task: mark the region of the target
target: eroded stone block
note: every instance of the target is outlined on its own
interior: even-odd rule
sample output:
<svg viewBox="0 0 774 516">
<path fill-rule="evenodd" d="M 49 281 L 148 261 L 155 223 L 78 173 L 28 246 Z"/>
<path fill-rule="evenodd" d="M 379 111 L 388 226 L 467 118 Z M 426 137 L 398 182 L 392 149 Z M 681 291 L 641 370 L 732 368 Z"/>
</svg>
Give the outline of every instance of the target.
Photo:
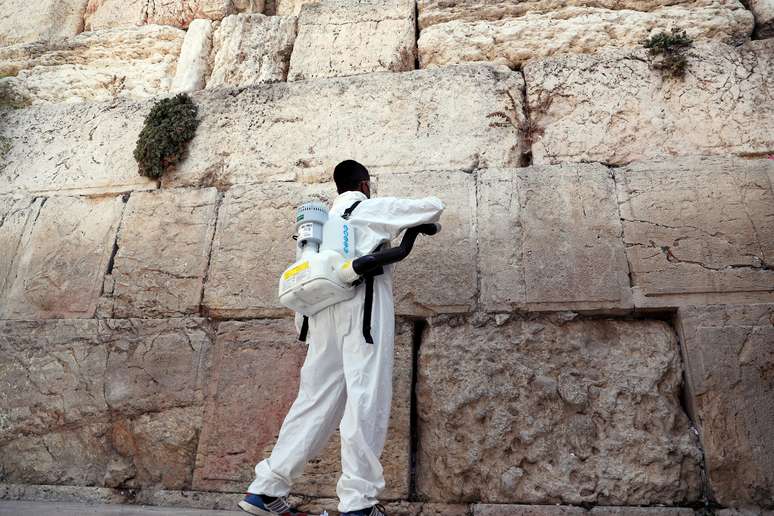
<svg viewBox="0 0 774 516">
<path fill-rule="evenodd" d="M 188 158 L 162 180 L 163 186 L 223 185 L 283 179 L 330 177 L 334 166 L 343 159 L 354 159 L 364 164 L 374 174 L 389 170 L 404 172 L 467 169 L 490 166 L 519 166 L 523 147 L 520 127 L 523 123 L 521 75 L 505 68 L 482 65 L 462 65 L 445 69 L 399 73 L 379 73 L 324 80 L 269 84 L 237 91 L 225 90 L 206 90 L 195 95 L 202 121 L 197 130 L 197 137 L 190 143 Z"/>
<path fill-rule="evenodd" d="M 771 379 L 774 368 L 774 304 L 753 304 L 749 305 L 727 305 L 693 306 L 679 309 L 678 315 L 686 364 L 690 407 L 693 411 L 700 431 L 711 488 L 716 500 L 723 505 L 734 507 L 757 506 L 774 507 L 774 446 L 771 439 L 774 416 L 774 384 Z"/>
<path fill-rule="evenodd" d="M 243 490 L 253 478 L 255 464 L 270 454 L 282 423 L 297 394 L 299 373 L 306 354 L 306 346 L 298 341 L 292 319 L 221 322 L 219 328 L 213 367 L 214 376 L 209 388 L 205 423 L 198 452 L 194 486 L 198 489 Z M 396 331 L 393 385 L 393 400 L 388 438 L 381 460 L 385 473 L 387 488 L 382 494 L 385 498 L 399 498 L 408 496 L 409 460 L 409 433 L 411 378 L 411 325 L 399 322 Z M 340 474 L 339 439 L 336 431 L 319 458 L 308 463 L 304 475 L 294 485 L 294 492 L 315 496 L 335 496 L 335 485 Z M 259 376 L 255 376 L 255 366 L 263 363 L 272 365 Z"/>
<path fill-rule="evenodd" d="M 650 67 L 647 51 L 643 49 L 601 51 L 593 55 L 575 55 L 530 61 L 524 68 L 531 123 L 532 155 L 536 164 L 587 161 L 596 161 L 618 165 L 645 159 L 694 155 L 753 155 L 774 152 L 774 94 L 766 85 L 774 81 L 774 39 L 749 42 L 739 47 L 716 44 L 699 44 L 687 53 L 687 69 L 684 79 L 664 77 L 660 71 Z"/>
<path fill-rule="evenodd" d="M 83 103 L 78 104 L 36 107 L 28 109 L 0 110 L 0 140 L 8 143 L 4 166 L 0 168 L 0 192 L 67 194 L 114 192 L 141 189 L 156 189 L 157 181 L 137 174 L 137 165 L 132 154 L 150 104 L 137 104 L 126 101 L 107 104 Z"/>
<path fill-rule="evenodd" d="M 415 63 L 415 4 L 413 0 L 324 0 L 301 7 L 298 21 L 298 33 L 290 62 L 289 81 L 387 71 L 397 72 L 413 70 Z"/>
<path fill-rule="evenodd" d="M 174 78 L 171 87 L 171 92 L 191 92 L 203 89 L 210 74 L 210 54 L 212 46 L 212 37 L 213 29 L 211 20 L 197 19 L 191 23 L 186 33 L 177 64 Z"/>
<path fill-rule="evenodd" d="M 774 288 L 774 274 L 769 263 L 774 252 L 774 193 L 771 180 L 774 176 L 774 161 L 763 159 L 744 159 L 732 157 L 672 158 L 659 161 L 634 163 L 615 172 L 627 256 L 631 269 L 633 286 L 647 298 L 652 298 L 647 304 L 674 304 L 677 296 L 689 294 L 719 295 L 736 292 L 771 292 Z"/>
<path fill-rule="evenodd" d="M 532 59 L 571 53 L 591 53 L 606 47 L 642 48 L 642 42 L 650 36 L 668 29 L 679 20 L 679 24 L 695 42 L 713 40 L 731 44 L 740 44 L 749 39 L 754 23 L 750 12 L 737 0 L 711 0 L 695 2 L 682 2 L 648 11 L 625 9 L 608 9 L 598 6 L 598 2 L 582 2 L 588 5 L 557 6 L 556 10 L 541 11 L 538 6 L 545 2 L 524 2 L 534 8 L 522 16 L 491 20 L 463 21 L 459 20 L 433 25 L 422 30 L 418 42 L 419 63 L 422 68 L 474 61 L 486 61 L 518 67 Z"/>
<path fill-rule="evenodd" d="M 47 103 L 109 100 L 117 96 L 143 98 L 168 92 L 174 75 L 185 32 L 176 28 L 152 25 L 142 27 L 107 30 L 83 33 L 75 37 L 47 44 L 40 43 L 0 49 L 0 72 L 12 75 L 0 80 L 0 85 L 9 101 L 17 105 Z"/>
<path fill-rule="evenodd" d="M 207 87 L 232 86 L 242 87 L 253 84 L 284 81 L 287 77 L 289 65 L 296 35 L 296 21 L 295 17 L 273 16 L 266 16 L 262 14 L 239 14 L 226 17 L 215 32 L 213 38 L 213 72 L 207 83 Z"/>
<path fill-rule="evenodd" d="M 661 321 L 571 320 L 557 317 L 499 318 L 494 321 L 470 321 L 459 316 L 432 320 L 419 350 L 417 391 L 418 427 L 417 489 L 430 500 L 479 500 L 489 503 L 591 503 L 603 505 L 632 505 L 697 500 L 700 495 L 700 453 L 679 400 L 682 369 L 676 336 L 670 327 Z"/>
<path fill-rule="evenodd" d="M 576 310 L 623 309 L 631 307 L 628 273 L 613 179 L 605 166 L 597 164 L 569 164 L 515 169 L 490 169 L 479 172 L 478 203 L 479 268 L 482 305 L 489 310 L 510 310 L 514 308 L 526 308 L 532 310 Z"/>
<path fill-rule="evenodd" d="M 17 254 L 26 244 L 25 240 L 29 238 L 29 233 L 45 199 L 21 195 L 0 195 L 0 302 L 3 302 L 4 294 L 7 287 L 14 282 L 15 276 L 14 265 Z"/>
<path fill-rule="evenodd" d="M 0 308 L 0 317 L 10 319 L 65 318 L 90 317 L 94 316 L 123 205 L 120 197 L 107 197 L 95 198 L 58 196 L 47 199 L 41 208 L 28 240 L 29 244 L 19 251 L 16 260 L 14 281 L 8 284 L 3 304 Z"/>
<path fill-rule="evenodd" d="M 79 33 L 83 27 L 83 16 L 87 0 L 37 0 L 33 2 L 26 0 L 4 0 L 2 7 L 3 15 L 0 19 L 0 47 L 4 46 L 41 41 L 50 41 L 73 36 Z"/>
<path fill-rule="evenodd" d="M 749 6 L 753 13 L 755 18 L 755 32 L 758 39 L 770 38 L 774 36 L 774 1 L 770 0 L 749 0 Z"/>
<path fill-rule="evenodd" d="M 260 12 L 263 8 L 263 2 L 236 2 L 229 0 L 89 0 L 85 17 L 85 30 L 97 30 L 109 28 L 138 26 L 145 24 L 151 24 L 170 25 L 185 29 L 196 19 L 200 18 L 214 20 L 218 20 L 243 8 L 250 8 L 250 4 Z"/>
<path fill-rule="evenodd" d="M 218 193 L 215 188 L 197 189 L 170 189 L 133 193 L 127 202 L 117 239 L 118 250 L 114 258 L 111 278 L 105 279 L 112 282 L 113 317 L 165 317 L 198 314 L 217 213 Z"/>
</svg>

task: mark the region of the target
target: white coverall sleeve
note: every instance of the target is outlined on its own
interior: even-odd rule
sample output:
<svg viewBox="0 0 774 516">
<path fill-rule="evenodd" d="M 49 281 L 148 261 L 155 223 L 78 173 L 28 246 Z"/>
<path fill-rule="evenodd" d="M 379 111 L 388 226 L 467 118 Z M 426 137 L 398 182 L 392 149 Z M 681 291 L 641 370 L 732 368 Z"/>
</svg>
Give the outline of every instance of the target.
<svg viewBox="0 0 774 516">
<path fill-rule="evenodd" d="M 437 222 L 445 207 L 443 203 L 438 197 L 431 196 L 417 199 L 390 197 L 379 197 L 366 201 L 353 213 L 353 217 L 365 223 L 371 229 L 387 235 L 389 240 L 396 239 L 403 229 L 423 224 Z"/>
</svg>

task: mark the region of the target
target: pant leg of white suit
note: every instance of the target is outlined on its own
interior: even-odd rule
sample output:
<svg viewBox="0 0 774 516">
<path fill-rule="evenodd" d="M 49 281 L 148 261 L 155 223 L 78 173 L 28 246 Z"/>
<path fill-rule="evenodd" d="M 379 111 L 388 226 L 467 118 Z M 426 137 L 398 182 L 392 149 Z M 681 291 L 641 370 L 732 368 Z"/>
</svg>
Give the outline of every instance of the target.
<svg viewBox="0 0 774 516">
<path fill-rule="evenodd" d="M 301 370 L 299 393 L 284 421 L 271 456 L 255 466 L 256 477 L 247 492 L 279 496 L 288 494 L 294 481 L 302 474 L 305 464 L 320 453 L 338 424 L 340 429 L 342 474 L 336 485 L 340 512 L 351 511 L 373 506 L 378 501 L 376 497 L 385 487 L 383 472 L 379 459 L 385 443 L 391 406 L 394 333 L 394 311 L 392 299 L 391 270 L 389 266 L 384 274 L 375 279 L 371 329 L 374 344 L 366 343 L 362 332 L 365 286 L 361 285 L 355 298 L 329 307 L 309 319 L 308 354 Z"/>
</svg>

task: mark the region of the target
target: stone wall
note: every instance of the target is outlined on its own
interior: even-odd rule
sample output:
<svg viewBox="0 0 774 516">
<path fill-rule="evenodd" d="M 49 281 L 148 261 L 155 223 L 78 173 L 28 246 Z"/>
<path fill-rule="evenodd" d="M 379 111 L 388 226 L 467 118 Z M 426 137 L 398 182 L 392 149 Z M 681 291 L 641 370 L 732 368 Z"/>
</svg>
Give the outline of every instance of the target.
<svg viewBox="0 0 774 516">
<path fill-rule="evenodd" d="M 390 513 L 492 516 L 581 514 L 620 515 L 756 514 L 774 508 L 774 51 L 771 0 L 526 1 L 348 0 L 43 1 L 32 4 L 2 0 L 0 48 L 0 384 L 0 498 L 128 501 L 231 509 L 251 478 L 253 465 L 268 453 L 295 393 L 306 346 L 296 340 L 292 314 L 276 300 L 276 278 L 293 256 L 293 213 L 299 202 L 334 198 L 331 170 L 341 159 L 358 159 L 370 169 L 376 195 L 440 196 L 446 204 L 440 235 L 421 238 L 413 254 L 395 270 L 396 330 L 393 407 L 383 461 L 388 488 L 381 494 Z M 157 180 L 138 175 L 132 152 L 145 117 L 159 96 L 191 92 L 201 122 L 183 160 Z M 307 510 L 334 509 L 339 460 L 336 437 L 294 486 L 295 501 Z M 683 77 L 660 70 L 642 44 L 644 37 L 682 27 L 693 40 Z"/>
</svg>

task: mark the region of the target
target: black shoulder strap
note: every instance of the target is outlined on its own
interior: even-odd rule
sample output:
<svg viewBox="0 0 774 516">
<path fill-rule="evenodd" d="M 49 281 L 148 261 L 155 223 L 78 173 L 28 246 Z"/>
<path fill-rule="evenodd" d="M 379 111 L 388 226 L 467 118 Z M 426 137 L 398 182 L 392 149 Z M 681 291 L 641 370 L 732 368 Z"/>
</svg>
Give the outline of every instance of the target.
<svg viewBox="0 0 774 516">
<path fill-rule="evenodd" d="M 343 212 L 342 217 L 344 220 L 348 220 L 354 210 L 362 201 L 358 200 Z"/>
<path fill-rule="evenodd" d="M 307 316 L 303 316 L 303 320 L 301 329 L 299 335 L 298 340 L 302 342 L 305 342 L 307 338 L 308 331 L 309 325 L 309 320 Z"/>
</svg>

